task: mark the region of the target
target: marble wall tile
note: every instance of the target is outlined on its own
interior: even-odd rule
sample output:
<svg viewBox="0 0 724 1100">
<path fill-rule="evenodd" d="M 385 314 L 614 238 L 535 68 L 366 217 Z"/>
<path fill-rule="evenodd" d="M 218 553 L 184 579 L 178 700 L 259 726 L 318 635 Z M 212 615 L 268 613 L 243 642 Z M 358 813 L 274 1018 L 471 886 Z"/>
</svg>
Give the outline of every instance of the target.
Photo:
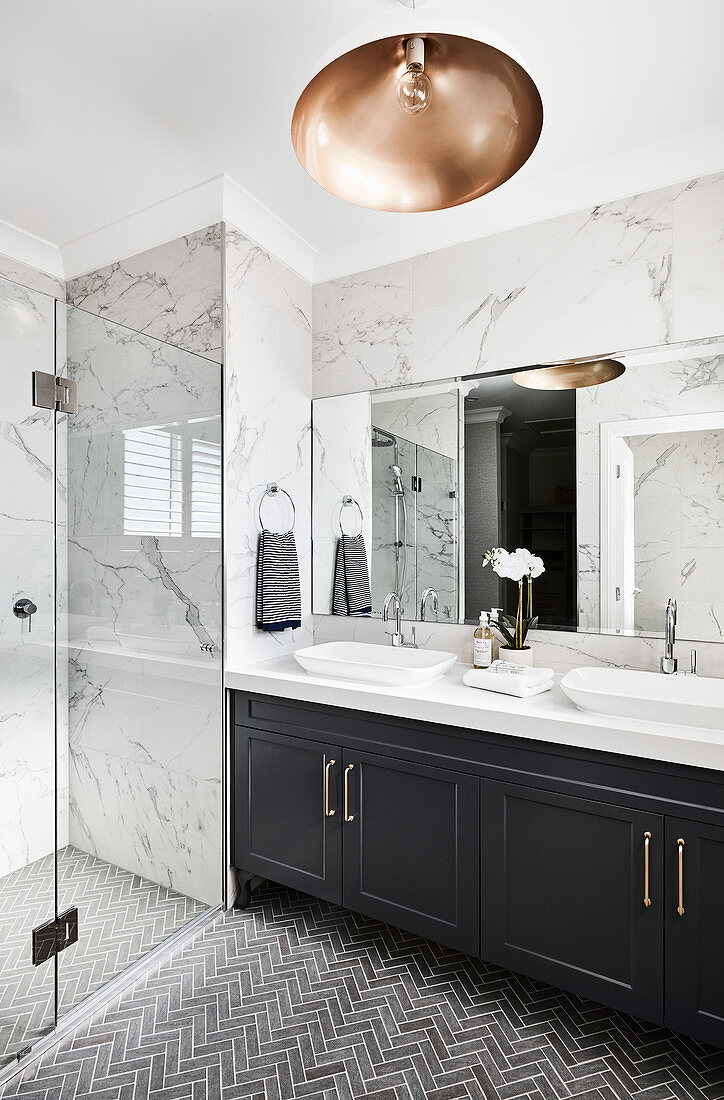
<svg viewBox="0 0 724 1100">
<path fill-rule="evenodd" d="M 661 267 L 672 249 L 671 212 L 674 189 L 665 188 L 519 228 L 417 257 L 413 262 L 413 293 L 415 310 L 424 310 L 434 306 L 470 298 L 473 290 L 482 298 L 490 294 L 501 298 L 526 285 L 608 270 L 635 262 L 646 262 L 654 270 Z"/>
<path fill-rule="evenodd" d="M 673 248 L 677 252 L 722 242 L 724 238 L 724 171 L 706 177 L 694 179 L 682 187 L 676 188 L 673 201 Z"/>
<path fill-rule="evenodd" d="M 413 379 L 417 381 L 480 373 L 581 355 L 597 354 L 601 348 L 647 346 L 667 342 L 670 338 L 670 257 L 666 257 L 658 267 L 642 261 L 516 288 L 503 295 L 494 292 L 416 311 L 413 315 Z"/>
<path fill-rule="evenodd" d="M 314 287 L 313 304 L 314 395 L 318 397 L 402 384 L 412 380 L 412 262 L 399 263 Z"/>
<path fill-rule="evenodd" d="M 372 399 L 372 416 L 375 426 L 415 443 L 429 448 L 441 455 L 445 455 L 456 460 L 458 455 L 459 417 L 457 388 L 430 393 L 421 388 L 401 393 L 398 400 Z"/>
<path fill-rule="evenodd" d="M 675 306 L 673 340 L 688 340 L 724 333 L 724 238 L 716 243 L 675 253 L 674 258 L 673 293 Z"/>
<path fill-rule="evenodd" d="M 68 307 L 66 371 L 79 385 L 79 412 L 67 422 L 68 547 L 69 733 L 70 840 L 81 849 L 212 905 L 221 898 L 221 530 L 199 534 L 192 506 L 194 440 L 219 447 L 219 501 L 221 490 L 221 369 L 214 362 L 120 326 L 106 318 Z M 130 474 L 134 468 L 127 433 L 143 428 L 175 441 L 174 486 L 179 505 L 174 530 L 136 531 L 128 519 Z M 157 507 L 170 507 L 170 483 L 167 496 Z"/>
<path fill-rule="evenodd" d="M 4 255 L 0 255 L 0 278 L 10 280 L 25 288 L 39 292 L 64 302 L 66 294 L 66 286 L 64 280 Z"/>
<path fill-rule="evenodd" d="M 221 362 L 222 268 L 222 229 L 219 223 L 67 281 L 67 302 L 125 326 L 186 350 Z"/>
<path fill-rule="evenodd" d="M 549 631 L 540 630 L 529 636 L 537 667 L 550 667 L 559 675 L 577 667 L 621 667 L 657 672 L 660 658 L 663 653 L 663 643 L 661 639 Z M 355 640 L 386 644 L 385 627 L 379 619 L 343 619 L 327 616 L 314 616 L 315 643 L 333 640 Z M 472 664 L 473 625 L 430 623 L 416 623 L 418 644 L 425 647 L 454 652 L 463 663 Z M 703 676 L 724 677 L 724 645 L 714 642 L 697 643 L 699 673 Z M 686 650 L 679 644 L 682 663 L 686 665 Z"/>
<path fill-rule="evenodd" d="M 315 288 L 314 391 L 319 396 L 426 381 L 626 347 L 635 348 L 687 338 L 707 337 L 723 333 L 722 197 L 724 173 L 666 188 L 421 256 L 410 262 L 409 275 L 405 263 L 331 282 Z M 580 623 L 598 629 L 599 573 L 599 518 L 597 457 L 579 464 L 579 497 L 590 520 L 579 539 Z M 703 409 L 716 396 L 709 363 L 672 366 L 671 380 L 652 377 L 632 398 L 633 416 L 653 416 L 682 396 L 687 410 Z M 645 640 L 631 639 L 626 653 L 640 652 L 640 664 L 650 662 Z M 598 646 L 598 641 L 567 634 L 569 647 Z"/>
<path fill-rule="evenodd" d="M 226 298 L 225 368 L 226 372 L 226 554 L 227 582 L 226 660 L 232 668 L 308 642 L 311 638 L 311 314 L 311 286 L 262 250 L 232 225 L 225 224 Z M 300 563 L 303 623 L 298 630 L 271 634 L 257 630 L 255 615 L 256 564 L 259 529 L 258 507 L 267 483 L 276 482 L 292 496 L 296 509 L 295 533 Z M 265 501 L 264 516 L 269 525 L 286 526 L 290 517 L 285 500 Z"/>
<path fill-rule="evenodd" d="M 4 475 L 0 492 L 0 722 L 0 877 L 54 850 L 56 805 L 54 703 L 55 665 L 52 645 L 54 616 L 53 585 L 55 547 L 53 517 L 55 464 L 52 414 L 31 406 L 31 375 L 34 368 L 53 372 L 54 358 L 53 300 L 48 295 L 0 278 L 0 360 L 2 364 L 3 400 L 0 416 L 0 461 Z M 31 629 L 11 612 L 19 597 L 31 598 L 38 607 Z M 59 837 L 65 839 L 67 788 L 61 779 L 58 785 Z M 59 776 L 63 774 L 67 751 L 64 717 L 61 711 L 58 724 Z"/>
<path fill-rule="evenodd" d="M 331 614 L 335 563 L 341 523 L 346 534 L 362 533 L 367 551 L 369 567 L 372 534 L 371 429 L 369 394 L 362 392 L 316 402 L 313 407 L 312 465 L 313 471 L 313 514 L 312 518 L 313 560 L 312 567 L 313 609 L 316 614 Z M 361 508 L 361 517 L 355 506 L 341 507 L 344 496 L 353 496 Z"/>
</svg>

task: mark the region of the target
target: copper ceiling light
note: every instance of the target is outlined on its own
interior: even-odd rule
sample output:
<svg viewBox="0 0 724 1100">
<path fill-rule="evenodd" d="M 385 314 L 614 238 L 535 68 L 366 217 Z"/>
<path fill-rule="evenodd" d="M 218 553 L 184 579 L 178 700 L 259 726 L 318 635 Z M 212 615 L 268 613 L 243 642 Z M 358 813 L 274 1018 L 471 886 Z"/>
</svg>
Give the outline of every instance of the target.
<svg viewBox="0 0 724 1100">
<path fill-rule="evenodd" d="M 542 130 L 543 112 L 541 97 L 532 79 L 517 61 L 491 45 L 458 35 L 431 33 L 421 36 L 395 36 L 367 43 L 332 61 L 313 78 L 299 98 L 292 118 L 292 140 L 297 157 L 309 175 L 328 191 L 356 205 L 392 212 L 417 212 L 444 209 L 465 203 L 494 190 L 516 173 L 533 152 Z"/>
<path fill-rule="evenodd" d="M 625 365 L 614 359 L 606 358 L 587 361 L 568 361 L 544 367 L 517 372 L 512 375 L 513 382 L 524 388 L 540 390 L 564 390 L 593 387 L 613 380 L 621 376 L 625 370 Z"/>
</svg>

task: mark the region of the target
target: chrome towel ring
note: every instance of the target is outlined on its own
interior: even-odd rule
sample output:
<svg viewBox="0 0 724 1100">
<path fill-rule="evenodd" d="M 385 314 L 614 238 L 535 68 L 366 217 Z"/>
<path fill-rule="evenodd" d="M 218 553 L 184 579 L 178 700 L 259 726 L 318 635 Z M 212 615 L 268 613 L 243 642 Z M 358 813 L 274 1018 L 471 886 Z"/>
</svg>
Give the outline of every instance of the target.
<svg viewBox="0 0 724 1100">
<path fill-rule="evenodd" d="M 280 493 L 286 496 L 291 506 L 292 512 L 292 523 L 288 531 L 294 530 L 296 519 L 296 511 L 293 499 L 290 494 L 276 483 L 268 483 L 259 503 L 258 513 L 259 523 L 262 530 L 271 530 L 265 526 L 262 516 L 262 506 L 266 498 L 276 499 Z M 277 532 L 280 533 L 288 533 L 286 532 Z"/>
<path fill-rule="evenodd" d="M 343 497 L 339 515 L 339 527 L 341 536 L 346 534 L 343 527 L 342 522 L 343 511 L 347 507 L 356 507 L 359 513 L 360 529 L 358 535 L 362 533 L 364 522 L 364 516 L 359 502 L 351 496 L 347 495 Z"/>
</svg>

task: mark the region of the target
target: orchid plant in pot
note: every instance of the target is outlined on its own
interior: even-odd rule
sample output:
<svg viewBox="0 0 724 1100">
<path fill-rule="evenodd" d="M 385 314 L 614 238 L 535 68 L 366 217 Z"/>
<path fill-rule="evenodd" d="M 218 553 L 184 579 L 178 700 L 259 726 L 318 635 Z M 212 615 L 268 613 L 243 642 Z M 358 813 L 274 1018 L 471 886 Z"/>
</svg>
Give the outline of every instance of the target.
<svg viewBox="0 0 724 1100">
<path fill-rule="evenodd" d="M 483 558 L 483 566 L 490 564 L 493 570 L 499 577 L 517 582 L 518 586 L 518 604 L 515 618 L 502 614 L 496 620 L 491 622 L 491 626 L 496 629 L 504 643 L 500 648 L 502 657 L 520 664 L 532 664 L 532 655 L 530 647 L 526 643 L 528 632 L 537 627 L 537 616 L 533 616 L 532 597 L 532 581 L 543 573 L 545 568 L 542 559 L 524 548 L 518 548 L 513 552 L 509 552 L 500 546 L 488 551 Z"/>
</svg>

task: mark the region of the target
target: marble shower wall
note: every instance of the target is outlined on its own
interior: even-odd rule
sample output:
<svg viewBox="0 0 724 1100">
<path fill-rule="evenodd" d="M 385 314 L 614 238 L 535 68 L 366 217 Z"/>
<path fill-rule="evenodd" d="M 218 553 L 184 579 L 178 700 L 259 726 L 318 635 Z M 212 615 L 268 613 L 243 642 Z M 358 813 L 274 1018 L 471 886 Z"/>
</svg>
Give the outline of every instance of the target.
<svg viewBox="0 0 724 1100">
<path fill-rule="evenodd" d="M 411 442 L 425 447 L 457 461 L 458 455 L 460 417 L 457 388 L 446 389 L 440 392 L 435 387 L 431 393 L 421 389 L 413 389 L 392 400 L 372 396 L 372 418 L 374 425 Z"/>
<path fill-rule="evenodd" d="M 226 662 L 231 668 L 267 657 L 311 641 L 311 387 L 311 286 L 229 223 L 225 227 L 226 342 L 224 357 L 226 377 L 225 439 L 226 443 L 226 564 L 227 574 Z M 302 627 L 274 634 L 259 631 L 255 624 L 255 581 L 259 527 L 258 508 L 267 483 L 276 482 L 292 496 L 296 509 L 295 532 L 300 566 L 302 593 Z M 292 517 L 284 497 L 264 504 L 264 520 L 273 529 L 286 529 Z"/>
<path fill-rule="evenodd" d="M 173 345 L 217 361 L 222 362 L 222 224 L 218 223 L 68 281 L 67 288 L 68 303 Z"/>
<path fill-rule="evenodd" d="M 53 617 L 54 550 L 53 511 L 55 481 L 53 414 L 30 405 L 32 370 L 54 371 L 54 303 L 50 296 L 0 278 L 0 359 L 2 363 L 3 397 L 0 425 L 0 465 L 4 473 L 0 498 L 0 684 L 0 878 L 18 868 L 53 851 L 55 842 L 55 766 Z M 58 809 L 59 843 L 67 843 L 67 740 L 64 733 L 62 697 L 59 701 Z M 11 613 L 14 602 L 21 597 L 32 598 L 38 608 L 31 630 Z"/>
<path fill-rule="evenodd" d="M 724 238 L 721 214 L 724 203 L 724 172 L 549 220 L 318 285 L 314 289 L 314 397 L 441 379 L 621 348 L 636 348 L 724 333 Z M 622 643 L 617 639 L 583 639 L 568 634 L 558 648 L 572 654 L 588 644 L 615 657 Z M 639 652 L 641 666 L 647 663 L 646 641 L 634 639 L 629 654 Z M 321 635 L 322 619 L 317 619 L 314 630 Z M 449 626 L 452 646 L 457 628 Z"/>
<path fill-rule="evenodd" d="M 0 278 L 13 281 L 21 286 L 47 295 L 58 300 L 65 301 L 66 293 L 66 285 L 63 280 L 5 255 L 0 255 Z"/>
<path fill-rule="evenodd" d="M 124 328 L 104 318 L 68 307 L 66 372 L 78 383 L 79 411 L 68 421 L 70 842 L 84 851 L 211 905 L 221 898 L 221 535 L 219 506 L 215 531 L 204 524 L 195 487 L 202 476 L 211 477 L 210 496 L 221 493 L 221 372 L 219 364 Z M 216 458 L 217 479 L 203 467 L 200 452 Z"/>
</svg>

